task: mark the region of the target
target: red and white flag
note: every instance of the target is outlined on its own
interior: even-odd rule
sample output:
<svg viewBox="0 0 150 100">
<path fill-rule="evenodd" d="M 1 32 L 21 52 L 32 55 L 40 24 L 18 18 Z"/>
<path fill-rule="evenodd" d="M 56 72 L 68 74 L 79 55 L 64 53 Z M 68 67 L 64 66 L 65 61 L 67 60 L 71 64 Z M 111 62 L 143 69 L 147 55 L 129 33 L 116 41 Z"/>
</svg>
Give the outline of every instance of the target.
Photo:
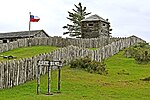
<svg viewBox="0 0 150 100">
<path fill-rule="evenodd" d="M 30 22 L 38 22 L 40 19 L 38 16 L 30 15 Z"/>
</svg>

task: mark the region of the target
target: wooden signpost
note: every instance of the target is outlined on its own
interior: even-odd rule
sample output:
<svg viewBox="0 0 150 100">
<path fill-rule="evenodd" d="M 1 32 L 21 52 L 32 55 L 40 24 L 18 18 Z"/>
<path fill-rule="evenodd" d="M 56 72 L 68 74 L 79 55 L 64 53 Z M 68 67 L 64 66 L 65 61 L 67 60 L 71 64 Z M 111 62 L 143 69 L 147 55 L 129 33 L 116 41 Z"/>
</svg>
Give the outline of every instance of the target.
<svg viewBox="0 0 150 100">
<path fill-rule="evenodd" d="M 58 92 L 56 93 L 60 93 L 60 74 L 61 70 L 60 69 L 62 66 L 62 62 L 60 61 L 50 61 L 50 66 L 57 66 L 58 68 Z"/>
<path fill-rule="evenodd" d="M 53 66 L 57 66 L 58 70 L 58 92 L 56 93 L 60 93 L 60 74 L 61 70 L 60 70 L 62 66 L 62 62 L 59 60 L 52 61 L 46 60 L 39 60 L 37 63 L 38 67 L 37 71 L 38 69 L 37 74 L 37 94 L 41 93 L 40 92 L 40 67 L 43 66 L 47 66 L 48 68 L 48 93 L 46 94 L 51 95 L 52 95 L 51 90 L 50 83 L 51 85 L 51 74 L 52 68 Z"/>
</svg>

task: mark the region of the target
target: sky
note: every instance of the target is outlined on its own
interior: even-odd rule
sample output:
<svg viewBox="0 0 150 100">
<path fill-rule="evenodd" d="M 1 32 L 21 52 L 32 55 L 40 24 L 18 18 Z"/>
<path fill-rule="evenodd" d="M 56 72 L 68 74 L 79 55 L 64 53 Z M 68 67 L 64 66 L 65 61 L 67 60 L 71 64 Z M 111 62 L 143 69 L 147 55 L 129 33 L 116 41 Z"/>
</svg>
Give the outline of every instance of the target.
<svg viewBox="0 0 150 100">
<path fill-rule="evenodd" d="M 31 30 L 38 30 L 42 29 L 48 34 L 51 36 L 60 36 L 64 37 L 63 34 L 64 31 L 62 27 L 69 23 L 71 24 L 71 22 L 65 17 L 68 17 L 68 11 L 72 12 L 72 8 L 73 10 L 75 8 L 74 4 L 76 4 L 77 5 L 80 1 L 82 4 L 82 6 L 87 7 L 87 12 L 91 12 L 91 15 L 97 14 L 98 15 L 105 19 L 109 19 L 110 24 L 111 22 L 111 28 L 114 30 L 111 32 L 113 37 L 126 37 L 134 35 L 139 37 L 147 41 L 148 42 L 150 42 L 150 8 L 149 3 L 150 5 L 150 0 L 0 0 L 0 33 L 10 32 L 21 31 L 25 31 L 29 30 L 29 13 L 30 11 L 32 15 L 38 16 L 41 20 L 38 22 L 32 22 L 31 25 Z"/>
</svg>

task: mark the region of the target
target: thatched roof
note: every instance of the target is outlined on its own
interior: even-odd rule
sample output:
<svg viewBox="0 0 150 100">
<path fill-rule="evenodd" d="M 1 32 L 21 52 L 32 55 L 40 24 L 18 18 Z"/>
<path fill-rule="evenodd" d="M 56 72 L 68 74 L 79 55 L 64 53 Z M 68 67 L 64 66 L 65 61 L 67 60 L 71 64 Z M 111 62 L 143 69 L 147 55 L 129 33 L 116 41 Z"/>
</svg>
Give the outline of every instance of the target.
<svg viewBox="0 0 150 100">
<path fill-rule="evenodd" d="M 11 38 L 24 38 L 33 37 L 37 34 L 41 33 L 42 32 L 48 37 L 50 36 L 43 30 L 34 30 L 30 31 L 30 33 L 29 35 L 29 31 L 25 31 L 13 32 L 4 33 L 0 33 L 0 39 Z"/>
<path fill-rule="evenodd" d="M 109 23 L 109 22 L 96 14 L 91 16 L 90 16 L 82 20 L 83 21 L 102 21 L 108 23 Z"/>
</svg>

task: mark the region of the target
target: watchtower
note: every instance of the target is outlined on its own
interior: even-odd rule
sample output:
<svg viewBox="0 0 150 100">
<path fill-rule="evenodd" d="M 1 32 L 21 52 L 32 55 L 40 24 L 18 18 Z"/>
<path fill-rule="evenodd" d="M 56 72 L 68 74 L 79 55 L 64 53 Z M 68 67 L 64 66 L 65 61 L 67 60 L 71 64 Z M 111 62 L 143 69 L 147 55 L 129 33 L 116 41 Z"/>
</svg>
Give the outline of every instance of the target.
<svg viewBox="0 0 150 100">
<path fill-rule="evenodd" d="M 111 35 L 110 31 L 113 29 L 110 29 L 110 21 L 109 23 L 107 18 L 106 20 L 99 16 L 95 14 L 95 15 L 90 16 L 85 19 L 83 19 L 81 23 L 82 23 L 81 26 L 82 38 L 97 38 L 103 36 L 110 37 L 110 33 Z"/>
</svg>

